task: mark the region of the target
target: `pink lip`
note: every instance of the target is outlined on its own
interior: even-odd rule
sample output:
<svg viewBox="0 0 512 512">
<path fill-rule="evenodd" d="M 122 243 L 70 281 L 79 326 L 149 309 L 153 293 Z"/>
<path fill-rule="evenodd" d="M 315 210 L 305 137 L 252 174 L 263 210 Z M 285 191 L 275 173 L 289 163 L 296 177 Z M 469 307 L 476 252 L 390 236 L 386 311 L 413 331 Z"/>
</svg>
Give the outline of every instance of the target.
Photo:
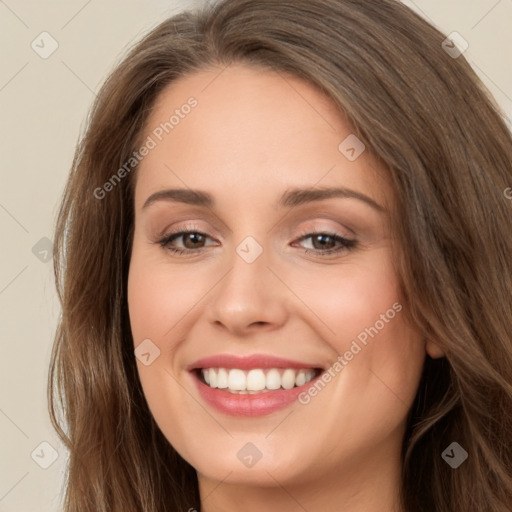
<svg viewBox="0 0 512 512">
<path fill-rule="evenodd" d="M 257 368 L 265 369 L 266 368 L 294 368 L 298 369 L 319 368 L 321 367 L 302 362 L 290 360 L 263 354 L 256 354 L 243 357 L 226 354 L 219 355 L 203 358 L 186 367 L 189 371 L 201 368 L 236 368 L 246 370 Z"/>
<path fill-rule="evenodd" d="M 221 412 L 232 416 L 245 417 L 263 416 L 284 408 L 298 400 L 298 395 L 312 385 L 320 375 L 304 385 L 287 390 L 281 389 L 258 394 L 234 394 L 227 391 L 209 387 L 200 379 L 199 374 L 201 368 L 236 368 L 246 370 L 257 368 L 286 368 L 305 369 L 309 368 L 320 369 L 320 366 L 262 354 L 256 354 L 244 357 L 225 354 L 203 358 L 187 367 L 191 374 L 199 392 L 204 401 L 212 407 Z"/>
<path fill-rule="evenodd" d="M 233 394 L 227 391 L 209 387 L 200 380 L 197 371 L 192 371 L 193 378 L 200 394 L 206 403 L 221 412 L 232 416 L 245 417 L 263 416 L 284 408 L 298 400 L 298 395 L 314 384 L 321 374 L 316 377 L 304 385 L 287 390 L 282 389 L 258 394 Z"/>
</svg>

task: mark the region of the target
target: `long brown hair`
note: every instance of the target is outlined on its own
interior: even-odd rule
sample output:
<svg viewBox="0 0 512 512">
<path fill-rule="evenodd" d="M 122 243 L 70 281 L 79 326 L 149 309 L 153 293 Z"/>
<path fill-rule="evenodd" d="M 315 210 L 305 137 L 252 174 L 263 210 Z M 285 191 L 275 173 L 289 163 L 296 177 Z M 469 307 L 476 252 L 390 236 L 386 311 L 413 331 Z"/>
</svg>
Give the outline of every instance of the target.
<svg viewBox="0 0 512 512">
<path fill-rule="evenodd" d="M 127 309 L 126 291 L 133 227 L 133 170 L 101 199 L 94 195 L 137 150 L 146 118 L 160 92 L 179 77 L 211 66 L 222 67 L 239 62 L 297 76 L 320 88 L 345 114 L 368 149 L 384 164 L 397 198 L 392 218 L 396 255 L 396 269 L 411 322 L 443 348 L 446 356 L 438 361 L 427 357 L 417 397 L 409 415 L 403 450 L 402 500 L 404 510 L 418 512 L 510 512 L 512 504 L 512 203 L 504 193 L 512 184 L 512 139 L 498 108 L 465 59 L 448 54 L 441 44 L 446 36 L 396 0 L 227 0 L 167 19 L 142 39 L 110 75 L 95 100 L 85 133 L 79 143 L 58 216 L 55 237 L 55 279 L 62 310 L 51 361 L 48 390 L 51 420 L 70 452 L 65 498 L 65 512 L 163 512 L 201 508 L 195 470 L 174 450 L 152 419 L 138 377 Z M 468 453 L 467 461 L 452 470 L 441 454 L 454 441 Z"/>
</svg>

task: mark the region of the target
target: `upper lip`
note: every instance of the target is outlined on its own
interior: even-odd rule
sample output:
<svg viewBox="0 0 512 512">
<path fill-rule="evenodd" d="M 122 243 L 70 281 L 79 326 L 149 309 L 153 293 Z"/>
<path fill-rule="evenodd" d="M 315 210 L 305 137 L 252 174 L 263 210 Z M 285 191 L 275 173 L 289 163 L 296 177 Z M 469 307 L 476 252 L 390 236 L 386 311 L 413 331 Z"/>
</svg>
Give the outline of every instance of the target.
<svg viewBox="0 0 512 512">
<path fill-rule="evenodd" d="M 202 368 L 234 368 L 238 369 L 273 368 L 289 368 L 306 369 L 311 368 L 313 369 L 322 368 L 321 366 L 283 358 L 265 354 L 256 354 L 245 356 L 237 356 L 229 354 L 221 354 L 203 358 L 196 361 L 188 366 L 187 370 L 191 371 Z"/>
</svg>

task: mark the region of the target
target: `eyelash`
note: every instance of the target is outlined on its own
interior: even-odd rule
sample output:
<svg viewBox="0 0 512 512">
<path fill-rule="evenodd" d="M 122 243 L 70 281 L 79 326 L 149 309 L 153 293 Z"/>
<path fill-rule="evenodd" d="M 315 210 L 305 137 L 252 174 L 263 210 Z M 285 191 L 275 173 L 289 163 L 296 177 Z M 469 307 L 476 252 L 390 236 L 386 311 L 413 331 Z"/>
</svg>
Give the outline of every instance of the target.
<svg viewBox="0 0 512 512">
<path fill-rule="evenodd" d="M 312 231 L 304 231 L 297 240 L 299 242 L 318 235 L 325 235 L 334 239 L 335 242 L 340 242 L 341 246 L 334 248 L 324 250 L 308 249 L 304 250 L 305 254 L 312 253 L 319 256 L 325 257 L 354 249 L 359 243 L 353 239 L 348 239 L 336 233 L 323 230 L 314 230 Z M 173 232 L 166 235 L 156 242 L 161 245 L 164 249 L 169 251 L 174 254 L 179 255 L 188 254 L 199 251 L 205 248 L 191 249 L 186 249 L 171 247 L 169 244 L 176 239 L 188 234 L 197 234 L 209 238 L 207 234 L 193 227 Z"/>
</svg>

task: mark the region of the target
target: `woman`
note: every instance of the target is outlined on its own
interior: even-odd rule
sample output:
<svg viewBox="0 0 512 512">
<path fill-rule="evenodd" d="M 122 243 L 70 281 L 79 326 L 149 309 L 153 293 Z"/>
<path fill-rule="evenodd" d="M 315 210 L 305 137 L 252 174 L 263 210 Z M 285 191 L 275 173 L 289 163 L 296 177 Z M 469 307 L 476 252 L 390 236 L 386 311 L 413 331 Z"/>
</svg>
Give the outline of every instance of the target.
<svg viewBox="0 0 512 512">
<path fill-rule="evenodd" d="M 56 280 L 63 311 L 53 353 L 49 384 L 50 411 L 54 425 L 70 451 L 65 511 L 261 510 L 506 512 L 512 503 L 512 269 L 511 206 L 505 195 L 512 182 L 512 139 L 492 99 L 463 57 L 441 33 L 398 2 L 350 0 L 225 0 L 197 12 L 181 14 L 165 21 L 136 45 L 105 83 L 95 102 L 86 132 L 79 145 L 61 207 L 56 232 Z M 58 396 L 65 416 L 57 418 Z"/>
</svg>

